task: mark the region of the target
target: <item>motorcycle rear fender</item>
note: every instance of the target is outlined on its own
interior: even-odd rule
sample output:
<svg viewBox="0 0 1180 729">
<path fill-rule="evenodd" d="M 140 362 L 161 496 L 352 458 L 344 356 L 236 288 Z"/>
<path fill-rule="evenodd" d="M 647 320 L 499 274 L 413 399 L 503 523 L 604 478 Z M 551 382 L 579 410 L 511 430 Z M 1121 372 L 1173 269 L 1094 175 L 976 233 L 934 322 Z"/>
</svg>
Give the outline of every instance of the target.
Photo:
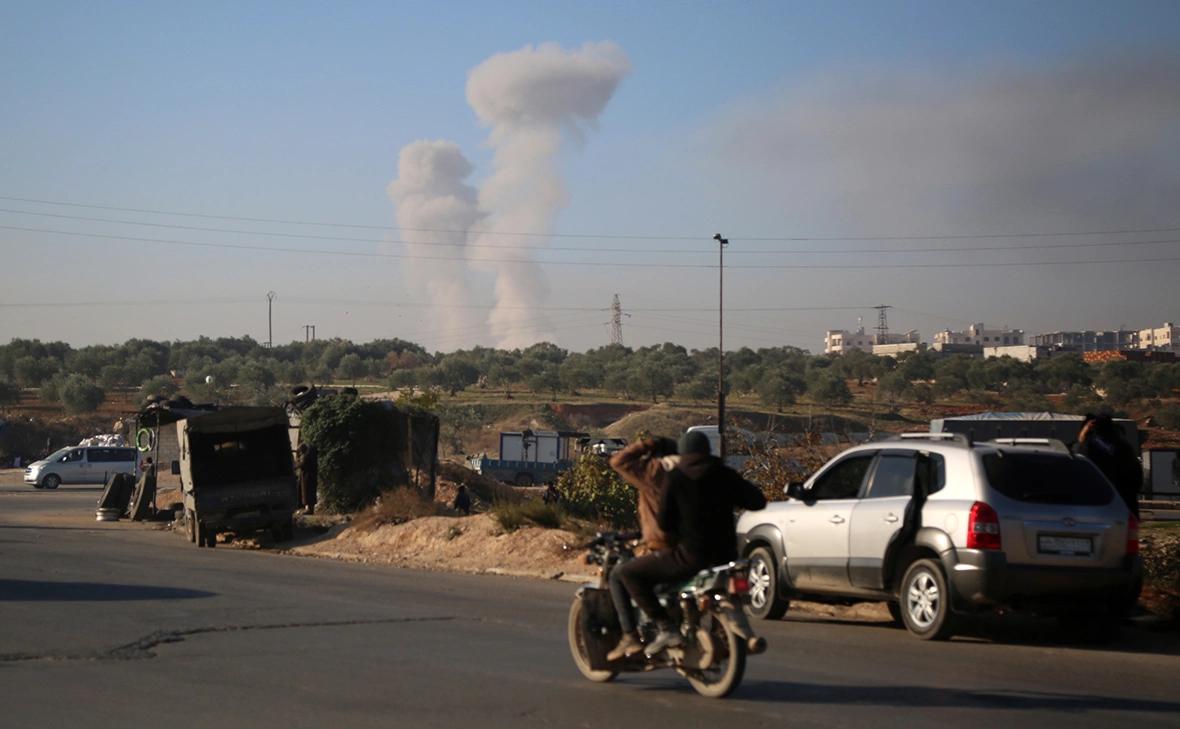
<svg viewBox="0 0 1180 729">
<path fill-rule="evenodd" d="M 743 639 L 747 641 L 757 636 L 750 625 L 744 610 L 740 606 L 736 606 L 729 601 L 725 601 L 720 606 L 716 614 L 723 626 Z"/>
</svg>

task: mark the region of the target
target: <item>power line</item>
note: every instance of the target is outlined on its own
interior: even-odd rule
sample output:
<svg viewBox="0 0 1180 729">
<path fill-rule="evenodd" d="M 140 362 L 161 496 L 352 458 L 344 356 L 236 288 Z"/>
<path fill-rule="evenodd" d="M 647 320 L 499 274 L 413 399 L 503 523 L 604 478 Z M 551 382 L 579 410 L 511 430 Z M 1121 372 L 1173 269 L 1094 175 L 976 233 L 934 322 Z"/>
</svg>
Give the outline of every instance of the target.
<svg viewBox="0 0 1180 729">
<path fill-rule="evenodd" d="M 0 229 L 131 242 L 154 243 L 191 247 L 252 251 L 257 252 L 404 260 L 420 260 L 454 262 L 468 262 L 466 257 L 434 256 L 407 254 L 276 247 L 242 244 L 217 243 L 125 236 L 0 225 Z M 1180 257 L 1154 257 L 1156 258 L 1013 262 L 911 263 L 903 264 L 877 263 L 855 264 L 732 264 L 727 268 L 754 270 L 803 270 L 908 269 L 1093 265 L 1136 263 L 1180 262 Z M 488 258 L 475 260 L 495 263 L 552 266 L 579 266 L 607 268 L 715 269 L 714 265 L 664 262 L 656 263 L 640 262 L 539 260 L 528 258 Z M 1155 241 L 1161 243 L 1180 242 L 1179 238 L 1171 241 Z"/>
<path fill-rule="evenodd" d="M 263 223 L 377 230 L 483 235 L 499 235 L 521 237 L 645 240 L 700 241 L 700 235 L 647 235 L 625 234 L 558 233 L 529 231 L 464 230 L 377 225 L 207 214 L 178 211 L 99 205 L 7 196 L 0 196 L 0 200 L 78 208 L 195 218 Z M 844 236 L 729 236 L 732 240 L 773 242 L 836 241 L 904 241 L 927 240 L 1031 238 L 1162 233 L 1180 232 L 1180 226 L 1076 231 L 1046 231 L 995 233 L 924 234 Z"/>
<path fill-rule="evenodd" d="M 858 254 L 956 253 L 961 252 L 1119 247 L 1178 243 L 1177 239 L 1159 240 L 1108 241 L 978 246 L 964 247 L 883 248 L 805 249 L 763 249 L 730 251 L 732 255 Z M 179 230 L 310 240 L 371 243 L 377 242 L 371 237 L 353 237 L 185 225 L 39 212 L 0 208 L 2 213 L 88 222 Z M 666 254 L 706 254 L 712 251 L 696 248 L 688 249 L 584 246 L 553 246 L 434 241 L 414 241 L 397 239 L 379 241 L 386 244 L 465 249 L 519 250 L 547 252 L 574 252 L 619 253 L 631 255 Z"/>
</svg>

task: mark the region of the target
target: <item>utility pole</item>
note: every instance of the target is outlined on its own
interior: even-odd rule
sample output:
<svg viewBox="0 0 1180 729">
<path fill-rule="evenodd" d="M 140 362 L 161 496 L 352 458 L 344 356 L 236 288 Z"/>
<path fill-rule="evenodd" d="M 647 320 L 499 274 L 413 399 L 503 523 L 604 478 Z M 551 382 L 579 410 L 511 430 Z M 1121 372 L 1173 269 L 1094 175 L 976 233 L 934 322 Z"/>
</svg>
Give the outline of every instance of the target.
<svg viewBox="0 0 1180 729">
<path fill-rule="evenodd" d="M 720 448 L 719 457 L 724 460 L 726 453 L 725 426 L 725 378 L 723 332 L 723 261 L 724 249 L 730 242 L 719 233 L 712 237 L 719 243 L 719 347 L 718 400 L 718 432 Z"/>
<path fill-rule="evenodd" d="M 268 292 L 266 296 L 268 303 L 268 340 L 267 347 L 269 348 L 273 347 L 273 323 L 272 314 L 273 302 L 277 297 L 277 293 L 273 290 Z"/>
<path fill-rule="evenodd" d="M 623 345 L 622 322 L 623 314 L 619 295 L 615 293 L 611 308 L 612 315 L 611 319 L 610 342 L 611 345 Z"/>
</svg>

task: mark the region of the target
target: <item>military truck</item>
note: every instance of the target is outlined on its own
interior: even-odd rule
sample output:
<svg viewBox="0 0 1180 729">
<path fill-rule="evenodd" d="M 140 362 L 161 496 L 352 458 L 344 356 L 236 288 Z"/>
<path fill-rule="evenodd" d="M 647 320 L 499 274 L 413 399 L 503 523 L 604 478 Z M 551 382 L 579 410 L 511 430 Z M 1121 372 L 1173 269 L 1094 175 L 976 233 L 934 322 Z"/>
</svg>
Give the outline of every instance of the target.
<svg viewBox="0 0 1180 729">
<path fill-rule="evenodd" d="M 172 473 L 180 476 L 184 508 L 184 521 L 189 539 L 199 547 L 215 547 L 217 532 L 231 531 L 237 534 L 268 529 L 276 541 L 289 540 L 293 534 L 293 514 L 298 504 L 298 489 L 288 434 L 288 415 L 282 408 L 262 407 L 227 407 L 209 412 L 192 412 L 176 422 L 180 459 L 172 462 Z"/>
</svg>

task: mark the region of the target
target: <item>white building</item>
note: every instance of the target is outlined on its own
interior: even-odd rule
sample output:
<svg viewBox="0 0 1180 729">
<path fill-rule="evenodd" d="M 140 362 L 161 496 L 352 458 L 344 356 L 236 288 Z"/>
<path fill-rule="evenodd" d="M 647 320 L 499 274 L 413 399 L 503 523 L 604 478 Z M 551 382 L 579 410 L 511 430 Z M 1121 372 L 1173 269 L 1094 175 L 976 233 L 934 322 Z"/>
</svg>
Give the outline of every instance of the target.
<svg viewBox="0 0 1180 729">
<path fill-rule="evenodd" d="M 982 352 L 984 358 L 997 358 L 1006 356 L 1024 362 L 1029 362 L 1052 355 L 1056 349 L 1052 347 L 1020 344 L 1018 345 L 1010 345 L 988 346 L 983 347 Z"/>
<path fill-rule="evenodd" d="M 1165 322 L 1163 327 L 1139 330 L 1137 347 L 1140 349 L 1162 351 L 1167 351 L 1180 354 L 1180 327 L 1170 322 Z"/>
<path fill-rule="evenodd" d="M 891 333 L 885 334 L 885 341 L 879 341 L 877 334 L 868 334 L 862 326 L 855 332 L 850 332 L 846 330 L 828 330 L 825 335 L 825 354 L 843 354 L 854 349 L 858 349 L 872 354 L 874 345 L 917 344 L 921 341 L 918 331 L 912 330 L 902 334 Z"/>
<path fill-rule="evenodd" d="M 1020 345 L 1024 344 L 1024 330 L 1004 328 L 1000 329 L 987 329 L 982 322 L 970 325 L 966 331 L 953 331 L 948 329 L 935 333 L 934 338 L 934 344 L 971 344 L 989 347 Z"/>
</svg>

